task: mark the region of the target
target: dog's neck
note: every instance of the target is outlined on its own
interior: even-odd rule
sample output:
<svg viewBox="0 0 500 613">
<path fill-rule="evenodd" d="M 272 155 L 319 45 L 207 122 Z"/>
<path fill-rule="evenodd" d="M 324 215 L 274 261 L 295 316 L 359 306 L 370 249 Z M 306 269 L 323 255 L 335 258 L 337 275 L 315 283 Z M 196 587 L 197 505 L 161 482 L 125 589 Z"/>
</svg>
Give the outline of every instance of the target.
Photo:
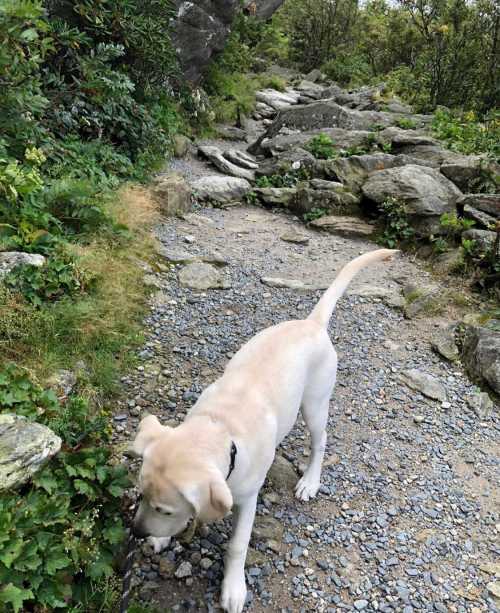
<svg viewBox="0 0 500 613">
<path fill-rule="evenodd" d="M 210 462 L 220 471 L 226 481 L 230 477 L 234 470 L 236 464 L 237 450 L 236 444 L 227 427 L 224 422 L 211 415 L 191 415 L 180 427 L 190 428 L 190 423 L 198 423 L 203 422 L 203 429 L 197 428 L 197 435 L 196 445 L 198 450 L 200 450 L 210 458 Z"/>
</svg>

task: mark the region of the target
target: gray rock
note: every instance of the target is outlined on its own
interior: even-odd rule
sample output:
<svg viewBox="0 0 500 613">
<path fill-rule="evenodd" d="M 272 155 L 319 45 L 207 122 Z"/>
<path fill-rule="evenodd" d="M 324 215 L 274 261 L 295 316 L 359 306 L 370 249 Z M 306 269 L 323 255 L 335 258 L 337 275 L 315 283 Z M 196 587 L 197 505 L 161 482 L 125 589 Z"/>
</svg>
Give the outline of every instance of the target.
<svg viewBox="0 0 500 613">
<path fill-rule="evenodd" d="M 190 562 L 186 561 L 183 561 L 178 567 L 175 572 L 175 577 L 179 579 L 190 577 L 192 576 L 192 566 Z"/>
<path fill-rule="evenodd" d="M 487 253 L 492 249 L 495 242 L 496 236 L 496 232 L 486 230 L 474 229 L 470 229 L 462 233 L 462 237 L 466 239 L 475 241 L 475 252 L 479 255 L 483 255 Z"/>
<path fill-rule="evenodd" d="M 234 126 L 231 126 L 219 124 L 215 126 L 215 130 L 218 136 L 223 139 L 235 141 L 246 141 L 247 135 L 245 129 Z"/>
<path fill-rule="evenodd" d="M 192 182 L 191 186 L 193 193 L 199 200 L 206 201 L 212 201 L 218 203 L 227 203 L 241 200 L 251 189 L 250 183 L 246 179 L 236 177 L 215 175 L 211 175 L 202 177 Z"/>
<path fill-rule="evenodd" d="M 333 234 L 337 234 L 355 236 L 370 236 L 374 233 L 375 227 L 372 225 L 356 217 L 342 216 L 324 216 L 309 223 L 311 227 L 325 230 Z"/>
<path fill-rule="evenodd" d="M 272 89 L 267 89 L 256 92 L 256 100 L 265 104 L 276 110 L 276 111 L 289 108 L 291 106 L 297 104 L 299 98 L 299 94 L 294 94 L 290 92 L 282 92 Z"/>
<path fill-rule="evenodd" d="M 261 282 L 269 287 L 290 289 L 306 291 L 315 291 L 319 289 L 326 289 L 330 286 L 327 284 L 307 284 L 302 281 L 293 279 L 289 279 L 278 277 L 269 277 L 263 276 L 261 278 Z"/>
<path fill-rule="evenodd" d="M 183 214 L 189 212 L 191 208 L 191 190 L 183 177 L 179 173 L 172 172 L 160 175 L 153 180 L 151 187 L 151 193 L 155 201 L 158 203 L 161 213 L 166 216 L 174 216 Z"/>
<path fill-rule="evenodd" d="M 214 146 L 207 145 L 199 147 L 199 152 L 221 171 L 232 176 L 250 180 L 250 181 L 254 179 L 254 172 L 248 169 L 232 163 L 224 157 L 221 150 Z"/>
<path fill-rule="evenodd" d="M 253 156 L 243 151 L 235 149 L 229 149 L 224 151 L 224 157 L 231 162 L 242 167 L 250 170 L 254 170 L 258 168 L 258 164 Z"/>
<path fill-rule="evenodd" d="M 310 187 L 314 189 L 325 190 L 329 190 L 339 192 L 345 191 L 345 186 L 341 182 L 322 179 L 311 179 L 309 182 Z"/>
<path fill-rule="evenodd" d="M 216 266 L 226 266 L 230 263 L 225 257 L 219 254 L 193 255 L 187 252 L 185 252 L 168 248 L 163 245 L 159 245 L 157 252 L 168 261 L 174 264 L 188 264 L 198 262 L 203 262 L 208 264 L 212 264 Z"/>
<path fill-rule="evenodd" d="M 487 383 L 496 393 L 500 394 L 500 321 L 493 320 L 484 326 L 466 326 L 462 352 L 462 359 L 469 372 L 475 377 Z"/>
<path fill-rule="evenodd" d="M 448 360 L 453 362 L 459 359 L 459 351 L 455 341 L 456 324 L 451 324 L 440 330 L 436 334 L 431 343 L 433 349 Z"/>
<path fill-rule="evenodd" d="M 272 484 L 274 489 L 280 492 L 288 492 L 293 491 L 298 479 L 297 474 L 291 462 L 282 456 L 277 454 L 273 463 L 268 473 L 267 478 Z"/>
<path fill-rule="evenodd" d="M 420 234 L 441 233 L 442 229 L 440 222 L 440 216 L 446 212 L 454 212 L 456 203 L 461 195 L 460 191 L 447 179 L 437 171 L 433 169 L 415 165 L 410 165 L 386 170 L 372 174 L 363 186 L 362 191 L 366 198 L 380 204 L 392 197 L 396 199 L 403 204 L 411 222 Z"/>
<path fill-rule="evenodd" d="M 212 265 L 200 262 L 197 262 L 185 265 L 179 273 L 179 281 L 182 286 L 197 290 L 218 289 L 225 287 L 222 276 L 218 269 L 213 266 Z"/>
<path fill-rule="evenodd" d="M 46 259 L 43 255 L 37 254 L 30 254 L 22 252 L 0 252 L 0 278 L 4 276 L 17 267 L 23 265 L 41 267 L 46 263 Z"/>
<path fill-rule="evenodd" d="M 377 141 L 382 144 L 387 143 L 391 143 L 394 150 L 407 146 L 425 145 L 438 146 L 439 142 L 424 132 L 413 130 L 405 130 L 396 126 L 392 126 L 384 129 L 377 134 Z"/>
<path fill-rule="evenodd" d="M 57 396 L 61 399 L 67 398 L 75 389 L 77 382 L 77 376 L 73 371 L 62 369 L 56 373 L 47 380 L 47 385 L 54 390 Z"/>
<path fill-rule="evenodd" d="M 475 227 L 481 229 L 494 230 L 497 220 L 496 218 L 491 215 L 480 210 L 474 208 L 468 204 L 465 204 L 463 208 L 463 215 L 465 218 L 473 220 L 475 223 Z"/>
<path fill-rule="evenodd" d="M 355 600 L 353 604 L 355 609 L 358 611 L 361 611 L 367 608 L 369 604 L 367 600 L 363 599 L 358 599 L 360 600 Z"/>
<path fill-rule="evenodd" d="M 0 491 L 8 490 L 19 486 L 25 483 L 52 457 L 60 451 L 62 441 L 54 432 L 45 426 L 28 420 L 21 416 L 3 412 L 0 416 Z"/>
<path fill-rule="evenodd" d="M 254 191 L 262 202 L 271 205 L 279 205 L 289 208 L 297 192 L 296 188 L 255 188 Z"/>
<path fill-rule="evenodd" d="M 240 0 L 195 0 L 190 2 L 183 0 L 175 0 L 174 4 L 176 11 L 171 24 L 172 39 L 173 45 L 177 52 L 182 71 L 188 81 L 197 82 L 201 79 L 204 69 L 209 63 L 214 55 L 223 49 L 234 19 L 241 6 Z M 281 4 L 283 0 L 254 0 L 255 13 L 259 18 L 268 19 Z"/>
<path fill-rule="evenodd" d="M 276 115 L 276 111 L 274 108 L 263 102 L 257 102 L 255 106 L 255 111 L 263 118 L 272 118 Z"/>
<path fill-rule="evenodd" d="M 458 204 L 462 206 L 468 205 L 472 207 L 488 214 L 500 220 L 500 194 L 465 194 Z"/>
<path fill-rule="evenodd" d="M 420 392 L 424 395 L 432 399 L 442 401 L 446 401 L 446 391 L 443 385 L 433 376 L 414 368 L 401 372 L 401 380 L 412 389 Z"/>
<path fill-rule="evenodd" d="M 252 535 L 254 541 L 263 541 L 272 540 L 280 542 L 282 539 L 284 528 L 282 524 L 274 518 L 269 516 L 258 516 L 255 520 Z"/>
<path fill-rule="evenodd" d="M 335 148 L 339 150 L 359 146 L 365 145 L 372 132 L 366 131 L 347 130 L 340 128 L 325 128 L 323 129 L 297 132 L 292 134 L 279 135 L 262 142 L 262 149 L 267 152 L 268 151 L 273 155 L 299 147 L 303 148 L 316 136 L 323 134 L 329 137 L 332 141 Z"/>
<path fill-rule="evenodd" d="M 309 237 L 298 233 L 290 232 L 280 236 L 281 240 L 295 244 L 306 245 L 309 243 Z"/>
<path fill-rule="evenodd" d="M 346 188 L 335 190 L 324 190 L 312 189 L 304 184 L 298 186 L 295 197 L 291 201 L 289 207 L 293 210 L 301 214 L 309 212 L 313 209 L 322 209 L 326 211 L 340 214 L 353 213 L 359 213 L 359 197 L 351 192 Z"/>
<path fill-rule="evenodd" d="M 315 161 L 313 155 L 309 152 L 301 148 L 297 148 L 278 154 L 272 158 L 261 162 L 256 173 L 259 176 L 266 176 L 285 173 L 291 170 L 297 170 L 306 167 L 311 167 Z"/>
<path fill-rule="evenodd" d="M 494 176 L 500 174 L 500 165 L 492 161 L 488 161 L 480 156 L 464 156 L 451 162 L 446 161 L 442 163 L 440 170 L 444 175 L 454 183 L 463 191 L 468 191 L 474 189 L 474 183 L 482 178 L 486 172 Z"/>
<path fill-rule="evenodd" d="M 399 165 L 394 155 L 382 153 L 375 153 L 373 154 L 355 155 L 344 158 L 324 161 L 320 163 L 324 174 L 329 178 L 332 178 L 342 183 L 348 188 L 355 192 L 359 192 L 363 184 L 370 175 L 379 171 L 392 168 Z"/>
<path fill-rule="evenodd" d="M 469 405 L 478 417 L 479 419 L 484 420 L 489 419 L 493 411 L 494 404 L 487 393 L 483 392 L 479 392 L 473 396 L 468 401 Z"/>
</svg>

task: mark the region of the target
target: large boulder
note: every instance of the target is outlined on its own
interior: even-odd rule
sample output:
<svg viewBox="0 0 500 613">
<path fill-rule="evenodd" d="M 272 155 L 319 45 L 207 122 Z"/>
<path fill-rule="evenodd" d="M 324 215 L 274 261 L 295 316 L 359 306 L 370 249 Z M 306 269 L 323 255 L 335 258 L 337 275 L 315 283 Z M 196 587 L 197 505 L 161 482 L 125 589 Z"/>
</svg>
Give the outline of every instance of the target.
<svg viewBox="0 0 500 613">
<path fill-rule="evenodd" d="M 411 223 L 421 235 L 425 235 L 441 232 L 440 217 L 443 213 L 455 211 L 457 202 L 462 194 L 455 185 L 434 169 L 416 165 L 409 165 L 373 173 L 362 187 L 362 192 L 367 199 L 378 204 L 385 202 L 388 198 L 394 198 L 403 204 Z"/>
<path fill-rule="evenodd" d="M 394 126 L 383 129 L 377 135 L 377 141 L 382 144 L 390 143 L 394 151 L 403 147 L 416 146 L 435 146 L 440 145 L 438 141 L 422 131 L 414 130 L 407 130 Z"/>
<path fill-rule="evenodd" d="M 180 215 L 189 212 L 191 208 L 191 190 L 183 177 L 178 173 L 174 172 L 158 175 L 153 181 L 151 187 L 151 193 L 154 200 L 158 203 L 161 213 L 166 216 L 171 216 Z"/>
<path fill-rule="evenodd" d="M 288 108 L 293 105 L 297 104 L 299 99 L 300 94 L 290 90 L 283 92 L 271 89 L 257 91 L 255 96 L 257 101 L 263 103 L 277 111 Z"/>
<path fill-rule="evenodd" d="M 45 264 L 46 259 L 43 255 L 37 254 L 32 254 L 21 252 L 0 252 L 0 278 L 4 276 L 17 267 L 22 265 L 26 265 L 40 267 Z"/>
<path fill-rule="evenodd" d="M 266 159 L 260 163 L 259 167 L 256 171 L 256 176 L 268 176 L 276 174 L 282 174 L 292 170 L 297 170 L 301 168 L 307 168 L 312 169 L 316 162 L 314 156 L 309 152 L 304 149 L 299 147 L 280 153 L 271 158 Z"/>
<path fill-rule="evenodd" d="M 173 0 L 176 11 L 172 21 L 172 42 L 177 52 L 182 70 L 187 80 L 195 83 L 199 81 L 205 68 L 215 54 L 223 49 L 235 16 L 241 8 L 241 0 Z M 282 4 L 283 0 L 253 0 L 247 10 L 261 18 L 267 19 Z"/>
<path fill-rule="evenodd" d="M 191 184 L 194 196 L 201 201 L 209 201 L 219 203 L 227 203 L 241 201 L 251 188 L 250 184 L 246 179 L 229 176 L 213 175 L 208 176 L 204 176 L 193 181 Z"/>
<path fill-rule="evenodd" d="M 462 352 L 462 358 L 465 365 L 471 374 L 480 380 L 484 381 L 498 394 L 500 394 L 500 321 L 493 321 L 485 326 L 467 326 L 465 333 Z"/>
<path fill-rule="evenodd" d="M 27 482 L 45 463 L 49 459 L 59 451 L 61 446 L 61 439 L 51 430 L 45 426 L 28 420 L 24 417 L 3 412 L 0 416 L 0 492 L 17 487 Z"/>
<path fill-rule="evenodd" d="M 395 156 L 383 153 L 375 153 L 373 154 L 354 155 L 348 157 L 331 160 L 319 161 L 316 167 L 321 166 L 323 173 L 327 178 L 336 180 L 344 184 L 353 191 L 360 192 L 362 185 L 372 173 L 394 167 L 400 165 Z"/>
</svg>

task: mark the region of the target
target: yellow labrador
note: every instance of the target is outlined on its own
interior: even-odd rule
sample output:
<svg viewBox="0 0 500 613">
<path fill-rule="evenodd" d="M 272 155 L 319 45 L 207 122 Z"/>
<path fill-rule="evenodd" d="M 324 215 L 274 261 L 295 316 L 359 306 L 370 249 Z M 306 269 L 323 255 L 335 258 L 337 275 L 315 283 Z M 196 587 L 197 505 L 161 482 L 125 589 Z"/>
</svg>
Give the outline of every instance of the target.
<svg viewBox="0 0 500 613">
<path fill-rule="evenodd" d="M 241 613 L 246 597 L 244 566 L 255 514 L 257 496 L 275 456 L 275 450 L 294 425 L 300 407 L 311 436 L 311 454 L 308 467 L 296 487 L 296 498 L 306 501 L 315 496 L 320 486 L 320 474 L 326 442 L 326 427 L 330 398 L 336 379 L 337 357 L 327 332 L 328 324 L 336 304 L 357 272 L 375 262 L 390 259 L 397 251 L 382 249 L 361 255 L 346 265 L 306 319 L 284 322 L 260 332 L 242 347 L 229 362 L 223 375 L 203 392 L 182 424 L 175 428 L 162 426 L 154 415 L 142 419 L 133 448 L 143 459 L 139 482 L 142 497 L 134 522 L 134 533 L 138 536 L 162 537 L 160 544 L 165 544 L 165 539 L 182 532 L 193 518 L 203 522 L 212 522 L 223 517 L 233 508 L 233 533 L 227 548 L 221 600 L 222 607 L 230 613 Z"/>
</svg>

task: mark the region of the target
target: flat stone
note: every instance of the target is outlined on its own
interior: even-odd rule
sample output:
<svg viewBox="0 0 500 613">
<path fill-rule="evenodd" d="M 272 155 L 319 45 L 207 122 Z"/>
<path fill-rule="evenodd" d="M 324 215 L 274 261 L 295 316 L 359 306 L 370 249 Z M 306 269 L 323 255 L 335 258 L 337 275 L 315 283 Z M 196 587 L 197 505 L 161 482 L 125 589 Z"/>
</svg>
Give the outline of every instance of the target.
<svg viewBox="0 0 500 613">
<path fill-rule="evenodd" d="M 287 233 L 280 236 L 281 240 L 292 243 L 296 244 L 307 245 L 309 242 L 309 237 L 301 234 L 291 232 L 293 233 Z"/>
<path fill-rule="evenodd" d="M 161 244 L 156 249 L 157 253 L 164 257 L 169 262 L 176 264 L 186 264 L 203 262 L 208 264 L 212 264 L 216 266 L 227 266 L 230 262 L 223 256 L 216 253 L 201 255 L 194 255 L 184 251 L 171 249 Z"/>
<path fill-rule="evenodd" d="M 255 521 L 252 534 L 253 539 L 257 541 L 265 541 L 270 540 L 281 541 L 284 530 L 283 524 L 273 517 L 267 516 L 258 516 Z"/>
<path fill-rule="evenodd" d="M 179 579 L 190 577 L 192 576 L 192 566 L 190 562 L 186 561 L 183 561 L 178 567 L 175 572 L 175 577 Z"/>
<path fill-rule="evenodd" d="M 225 203 L 241 201 L 246 194 L 250 191 L 251 185 L 246 179 L 229 176 L 212 175 L 205 176 L 195 180 L 190 184 L 193 191 L 193 195 L 201 201 L 210 201 L 218 203 Z"/>
<path fill-rule="evenodd" d="M 330 286 L 327 283 L 314 285 L 312 284 L 307 284 L 302 281 L 293 279 L 288 279 L 277 277 L 262 277 L 261 282 L 265 285 L 276 288 L 282 288 L 306 291 L 315 291 L 321 289 L 326 289 Z"/>
<path fill-rule="evenodd" d="M 424 395 L 432 399 L 441 401 L 441 402 L 446 400 L 446 391 L 443 385 L 433 376 L 416 369 L 409 369 L 401 373 L 401 379 L 410 388 L 420 392 Z"/>
<path fill-rule="evenodd" d="M 490 418 L 493 412 L 494 407 L 494 403 L 486 392 L 480 392 L 471 397 L 468 402 L 470 406 L 480 420 L 486 420 Z"/>
<path fill-rule="evenodd" d="M 48 460 L 59 452 L 62 441 L 54 432 L 44 425 L 30 421 L 24 417 L 3 412 L 0 416 L 0 491 L 10 490 L 23 484 L 30 480 L 33 475 L 37 473 Z"/>
<path fill-rule="evenodd" d="M 226 286 L 219 270 L 212 265 L 201 262 L 196 262 L 184 266 L 179 273 L 179 281 L 182 286 L 197 290 L 218 289 L 225 288 Z"/>
<path fill-rule="evenodd" d="M 337 216 L 332 215 L 321 217 L 310 222 L 310 226 L 319 229 L 321 229 L 333 234 L 338 234 L 350 236 L 371 236 L 375 230 L 374 226 L 356 217 L 350 216 Z"/>
<path fill-rule="evenodd" d="M 232 163 L 247 169 L 251 170 L 255 170 L 259 166 L 254 157 L 247 153 L 243 151 L 236 149 L 229 149 L 224 151 L 223 156 Z"/>
<path fill-rule="evenodd" d="M 285 207 L 289 207 L 297 192 L 296 188 L 255 188 L 253 191 L 263 203 L 271 205 L 280 205 Z"/>
</svg>

